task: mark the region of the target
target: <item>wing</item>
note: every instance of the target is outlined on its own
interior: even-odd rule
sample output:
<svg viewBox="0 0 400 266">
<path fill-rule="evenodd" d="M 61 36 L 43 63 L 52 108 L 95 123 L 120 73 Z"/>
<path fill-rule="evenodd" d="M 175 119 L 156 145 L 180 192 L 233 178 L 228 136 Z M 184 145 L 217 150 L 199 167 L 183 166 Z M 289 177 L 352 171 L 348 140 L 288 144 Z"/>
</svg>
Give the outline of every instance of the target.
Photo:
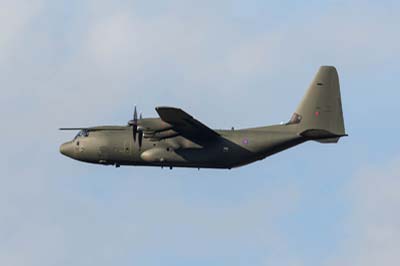
<svg viewBox="0 0 400 266">
<path fill-rule="evenodd" d="M 97 127 L 86 127 L 68 128 L 61 128 L 58 130 L 65 131 L 75 131 L 79 130 L 92 131 L 115 131 L 126 130 L 127 127 L 125 126 L 99 126 Z"/>
<path fill-rule="evenodd" d="M 196 143 L 203 143 L 207 141 L 213 140 L 221 136 L 216 132 L 200 122 L 182 110 L 177 108 L 169 107 L 157 107 L 156 110 L 162 120 L 172 126 L 174 131 L 176 131 L 180 135 Z"/>
</svg>

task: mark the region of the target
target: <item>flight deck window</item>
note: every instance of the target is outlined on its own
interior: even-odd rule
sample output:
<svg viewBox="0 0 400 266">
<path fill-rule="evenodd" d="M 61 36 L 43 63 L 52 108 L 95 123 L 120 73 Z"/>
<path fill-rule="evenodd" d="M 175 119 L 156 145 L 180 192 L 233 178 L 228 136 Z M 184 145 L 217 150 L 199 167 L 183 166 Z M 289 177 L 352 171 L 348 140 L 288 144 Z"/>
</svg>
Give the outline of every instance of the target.
<svg viewBox="0 0 400 266">
<path fill-rule="evenodd" d="M 80 137 L 88 137 L 89 135 L 89 131 L 87 130 L 82 130 L 75 136 L 74 140 L 75 140 Z"/>
</svg>

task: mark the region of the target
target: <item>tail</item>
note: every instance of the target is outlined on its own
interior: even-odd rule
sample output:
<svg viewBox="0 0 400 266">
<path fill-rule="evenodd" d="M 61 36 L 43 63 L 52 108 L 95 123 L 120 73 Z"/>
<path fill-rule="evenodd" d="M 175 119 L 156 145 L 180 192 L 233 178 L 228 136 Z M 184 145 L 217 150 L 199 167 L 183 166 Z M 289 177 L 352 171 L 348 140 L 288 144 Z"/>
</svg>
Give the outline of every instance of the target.
<svg viewBox="0 0 400 266">
<path fill-rule="evenodd" d="M 311 84 L 303 99 L 298 107 L 289 124 L 297 124 L 299 134 L 308 139 L 317 141 L 323 143 L 337 143 L 341 137 L 346 136 L 343 115 L 338 74 L 334 66 L 322 66 L 319 70 Z"/>
</svg>

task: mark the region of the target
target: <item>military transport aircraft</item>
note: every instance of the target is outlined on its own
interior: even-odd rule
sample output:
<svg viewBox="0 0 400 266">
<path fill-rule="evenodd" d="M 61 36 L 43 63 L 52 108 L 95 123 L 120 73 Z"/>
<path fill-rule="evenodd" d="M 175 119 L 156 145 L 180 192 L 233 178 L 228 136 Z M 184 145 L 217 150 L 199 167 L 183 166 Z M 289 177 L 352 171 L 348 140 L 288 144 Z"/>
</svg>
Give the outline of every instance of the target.
<svg viewBox="0 0 400 266">
<path fill-rule="evenodd" d="M 251 163 L 310 140 L 317 141 L 321 143 L 337 143 L 341 137 L 346 136 L 343 117 L 338 75 L 336 69 L 331 66 L 321 66 L 299 106 L 289 121 L 284 124 L 237 130 L 213 130 L 182 110 L 174 107 L 155 107 L 160 118 L 139 118 L 135 107 L 133 118 L 124 126 L 105 126 L 78 128 L 63 128 L 59 130 L 80 130 L 78 134 L 73 140 L 61 145 L 60 152 L 69 157 L 83 162 L 116 166 L 127 165 L 169 167 L 215 168 L 230 169 Z"/>
</svg>

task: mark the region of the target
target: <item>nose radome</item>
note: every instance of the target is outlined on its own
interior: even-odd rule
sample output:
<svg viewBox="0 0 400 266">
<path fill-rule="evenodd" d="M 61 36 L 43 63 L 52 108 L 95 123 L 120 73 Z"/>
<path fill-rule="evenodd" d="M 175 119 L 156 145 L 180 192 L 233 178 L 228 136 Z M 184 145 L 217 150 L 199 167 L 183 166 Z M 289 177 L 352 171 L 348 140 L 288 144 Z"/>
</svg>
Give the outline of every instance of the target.
<svg viewBox="0 0 400 266">
<path fill-rule="evenodd" d="M 60 147 L 60 153 L 66 156 L 71 157 L 73 152 L 72 142 L 68 142 L 63 144 Z"/>
</svg>

